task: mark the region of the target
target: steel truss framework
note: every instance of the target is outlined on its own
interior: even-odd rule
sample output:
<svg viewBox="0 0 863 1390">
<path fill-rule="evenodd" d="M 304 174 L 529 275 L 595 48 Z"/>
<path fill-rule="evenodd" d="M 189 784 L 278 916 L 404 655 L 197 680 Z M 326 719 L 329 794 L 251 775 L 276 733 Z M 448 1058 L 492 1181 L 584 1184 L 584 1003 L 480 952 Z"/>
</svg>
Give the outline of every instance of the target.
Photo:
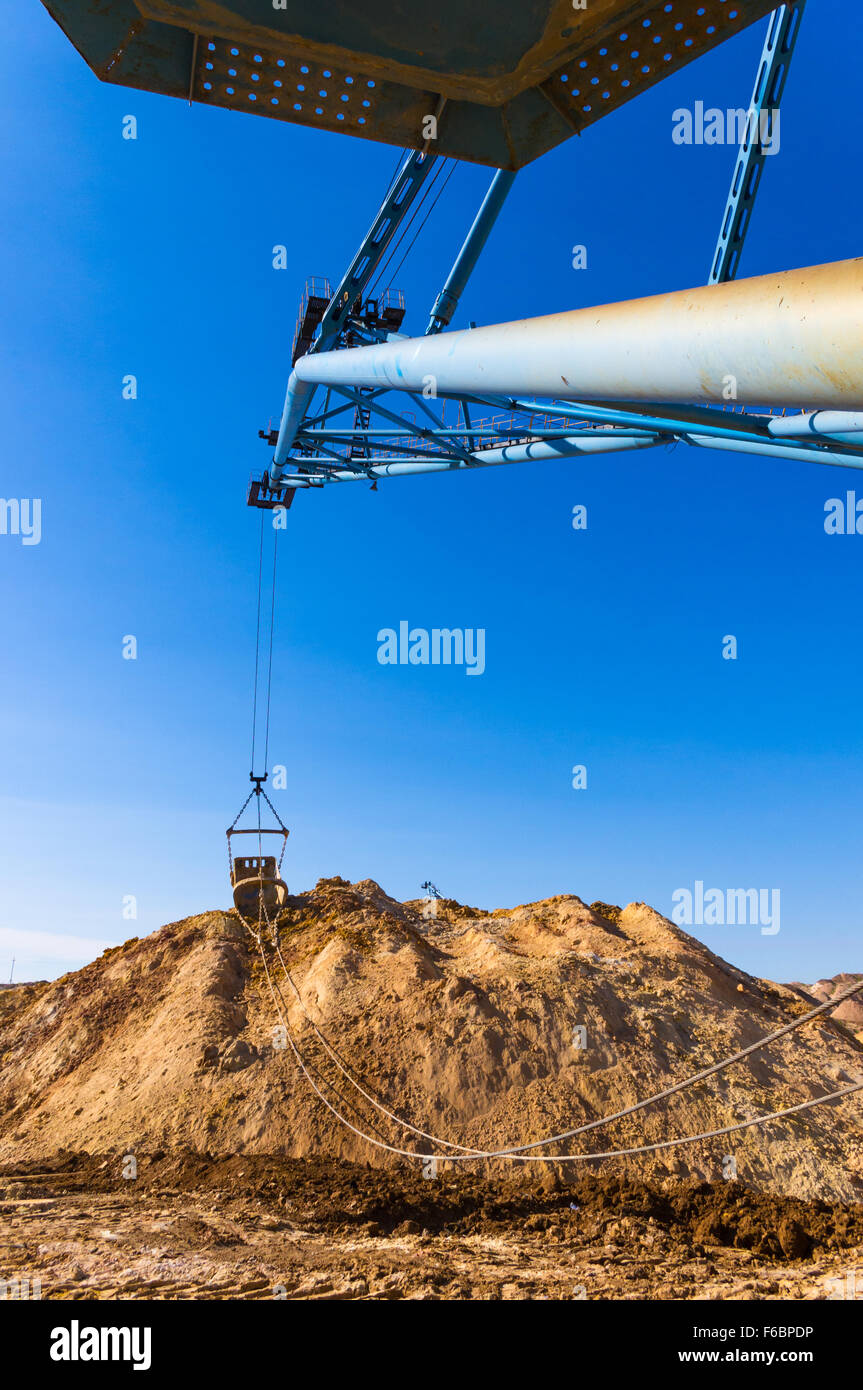
<svg viewBox="0 0 863 1390">
<path fill-rule="evenodd" d="M 798 36 L 805 0 L 779 6 L 771 15 L 707 289 L 516 324 L 446 335 L 435 344 L 438 333 L 447 326 L 516 176 L 498 171 L 443 288 L 433 304 L 425 337 L 413 340 L 363 323 L 361 301 L 398 233 L 417 215 L 411 212 L 435 168 L 436 155 L 418 150 L 408 153 L 355 257 L 324 313 L 318 337 L 292 371 L 278 432 L 260 432 L 276 446 L 273 460 L 250 502 L 265 506 L 286 505 L 298 489 L 323 488 L 334 483 L 561 458 L 678 443 L 854 468 L 863 468 L 863 402 L 859 357 L 835 329 L 837 306 L 849 288 L 838 272 L 857 263 L 817 268 L 812 273 L 798 272 L 733 284 L 764 165 L 762 111 L 775 117 Z M 627 342 L 641 323 L 647 358 L 656 350 L 649 337 L 651 323 L 673 323 L 678 310 L 707 312 L 700 352 L 713 348 L 711 310 L 731 291 L 752 317 L 755 342 L 762 330 L 758 315 L 787 298 L 802 275 L 804 292 L 824 306 L 819 341 L 790 344 L 788 358 L 761 364 L 747 393 L 723 405 L 697 404 L 699 392 L 685 387 L 704 372 L 685 341 L 681 346 L 680 391 L 651 386 L 651 370 L 618 365 L 619 389 L 584 390 L 590 400 L 523 390 L 515 365 L 504 388 L 479 389 L 476 378 L 507 377 L 506 361 L 543 352 L 545 325 L 566 319 L 553 345 L 578 340 L 580 314 L 616 316 Z M 833 393 L 819 393 L 825 367 L 817 352 L 826 333 L 848 371 Z M 411 410 L 393 408 L 393 391 L 410 398 Z M 551 375 L 570 386 L 557 357 Z M 324 403 L 313 410 L 313 397 L 323 388 Z M 722 316 L 719 312 L 716 331 L 721 354 Z M 585 352 L 596 353 L 596 337 L 589 337 Z M 653 320 L 644 320 L 645 308 L 656 306 Z M 797 383 L 803 400 L 788 396 Z M 799 368 L 808 351 L 810 372 Z M 714 388 L 699 399 L 719 399 Z M 459 360 L 469 365 L 459 380 Z"/>
</svg>

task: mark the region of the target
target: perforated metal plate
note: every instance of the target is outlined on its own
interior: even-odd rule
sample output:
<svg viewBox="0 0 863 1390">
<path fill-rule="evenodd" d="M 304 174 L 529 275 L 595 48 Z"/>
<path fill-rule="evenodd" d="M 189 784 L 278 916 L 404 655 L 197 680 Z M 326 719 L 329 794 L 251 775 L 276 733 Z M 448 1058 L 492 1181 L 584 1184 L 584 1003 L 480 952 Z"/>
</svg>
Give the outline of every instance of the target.
<svg viewBox="0 0 863 1390">
<path fill-rule="evenodd" d="M 578 54 L 543 84 L 543 90 L 580 129 L 612 110 L 752 22 L 754 15 L 732 0 L 700 0 L 696 4 L 662 1 L 658 3 L 624 7 L 634 12 L 631 20 L 622 22 Z M 754 7 L 764 14 L 775 8 L 771 5 Z"/>
<path fill-rule="evenodd" d="M 435 0 L 434 7 L 406 6 L 399 0 L 285 0 L 285 9 L 275 9 L 269 0 L 65 0 L 43 2 L 102 80 L 418 149 L 427 140 L 427 118 L 438 112 L 436 152 L 497 167 L 518 168 L 603 116 L 770 11 L 774 0 L 587 0 L 586 9 L 574 9 L 573 0 L 481 0 Z"/>
<path fill-rule="evenodd" d="M 356 135 L 366 135 L 365 126 L 378 126 L 381 97 L 386 103 L 391 97 L 387 84 L 291 56 L 217 40 L 201 41 L 195 69 L 194 96 L 197 100 L 300 122 L 347 130 Z M 411 93 L 414 102 L 423 103 L 416 93 Z"/>
</svg>

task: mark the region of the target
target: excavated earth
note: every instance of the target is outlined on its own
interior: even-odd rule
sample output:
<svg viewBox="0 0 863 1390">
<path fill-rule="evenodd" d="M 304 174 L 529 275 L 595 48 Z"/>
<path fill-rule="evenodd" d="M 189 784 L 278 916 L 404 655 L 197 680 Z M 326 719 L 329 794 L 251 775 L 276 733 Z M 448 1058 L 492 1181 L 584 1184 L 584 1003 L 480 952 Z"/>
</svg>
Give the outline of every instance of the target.
<svg viewBox="0 0 863 1390">
<path fill-rule="evenodd" d="M 43 1298 L 830 1298 L 863 1296 L 863 1101 L 859 1095 L 721 1138 L 628 1158 L 519 1165 L 442 1163 L 426 1177 L 420 1159 L 373 1148 L 322 1104 L 311 1080 L 358 1130 L 414 1155 L 427 1144 L 373 1108 L 338 1067 L 336 1060 L 389 1110 L 455 1143 L 485 1149 L 530 1141 L 625 1108 L 741 1048 L 812 1008 L 806 989 L 757 979 L 731 966 L 643 903 L 621 909 L 567 895 L 490 914 L 453 903 L 395 902 L 373 883 L 329 879 L 290 901 L 279 932 L 282 960 L 232 913 L 204 913 L 117 948 L 73 975 L 0 992 L 0 1281 L 40 1279 Z M 856 1014 L 841 1022 L 824 1015 L 714 1078 L 550 1152 L 590 1154 L 716 1129 L 863 1081 L 863 1048 Z"/>
</svg>

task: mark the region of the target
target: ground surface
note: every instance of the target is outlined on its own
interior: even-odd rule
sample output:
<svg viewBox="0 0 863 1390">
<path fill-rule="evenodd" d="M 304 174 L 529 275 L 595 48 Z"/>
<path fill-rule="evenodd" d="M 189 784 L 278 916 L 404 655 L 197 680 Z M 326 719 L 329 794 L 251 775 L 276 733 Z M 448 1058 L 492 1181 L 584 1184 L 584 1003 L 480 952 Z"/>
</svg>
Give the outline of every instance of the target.
<svg viewBox="0 0 863 1390">
<path fill-rule="evenodd" d="M 856 1004 L 838 1021 L 822 1015 L 717 1075 L 645 1109 L 550 1148 L 579 1161 L 518 1166 L 484 1160 L 423 1178 L 419 1156 L 430 1147 L 409 1126 L 479 1150 L 529 1143 L 616 1113 L 800 1018 L 816 1002 L 807 987 L 786 987 L 741 972 L 642 902 L 621 908 L 568 895 L 489 913 L 448 901 L 398 903 L 370 879 L 353 885 L 335 877 L 290 900 L 277 938 L 259 942 L 235 913 L 203 913 L 119 947 L 62 979 L 0 990 L 0 1294 L 10 1280 L 41 1280 L 43 1297 L 287 1298 L 826 1298 L 838 1290 L 863 1292 L 863 1094 L 714 1139 L 603 1162 L 582 1157 L 738 1124 L 863 1081 L 863 1036 Z M 818 982 L 816 998 L 830 997 L 849 977 Z M 316 1095 L 309 1078 L 357 1131 L 352 1132 Z"/>
<path fill-rule="evenodd" d="M 736 1183 L 685 1185 L 668 1180 L 665 1190 L 636 1182 L 585 1174 L 574 1184 L 461 1176 L 425 1181 L 412 1172 L 394 1172 L 338 1162 L 249 1155 L 214 1161 L 199 1155 L 165 1155 L 141 1159 L 138 1179 L 125 1180 L 117 1157 L 60 1155 L 39 1164 L 0 1171 L 0 1271 L 5 1279 L 41 1279 L 42 1299 L 697 1299 L 822 1299 L 863 1295 L 863 1206 L 842 1207 L 759 1194 Z"/>
<path fill-rule="evenodd" d="M 445 1139 L 482 1149 L 528 1142 L 615 1112 L 719 1060 L 804 1013 L 809 1005 L 795 991 L 739 971 L 643 903 L 619 908 L 566 895 L 491 913 L 453 903 L 398 903 L 370 880 L 352 884 L 336 877 L 291 900 L 280 931 L 281 960 L 266 942 L 263 956 L 237 915 L 217 911 L 184 920 L 107 952 L 93 963 L 54 982 L 0 991 L 0 1162 L 35 1160 L 62 1147 L 106 1153 L 188 1149 L 217 1153 L 271 1153 L 387 1164 L 400 1161 L 351 1132 L 320 1102 L 278 1031 L 280 1012 L 314 1076 L 336 1108 L 364 1133 L 415 1153 L 428 1145 L 371 1105 L 352 1085 L 357 1079 L 393 1113 Z M 738 1123 L 863 1081 L 863 1049 L 852 1025 L 823 1016 L 730 1069 L 641 1112 L 556 1149 L 568 1153 L 634 1146 Z M 863 1100 L 859 1095 L 723 1138 L 619 1162 L 617 1169 L 646 1180 L 722 1178 L 730 1161 L 743 1182 L 787 1195 L 846 1202 L 863 1199 Z"/>
</svg>

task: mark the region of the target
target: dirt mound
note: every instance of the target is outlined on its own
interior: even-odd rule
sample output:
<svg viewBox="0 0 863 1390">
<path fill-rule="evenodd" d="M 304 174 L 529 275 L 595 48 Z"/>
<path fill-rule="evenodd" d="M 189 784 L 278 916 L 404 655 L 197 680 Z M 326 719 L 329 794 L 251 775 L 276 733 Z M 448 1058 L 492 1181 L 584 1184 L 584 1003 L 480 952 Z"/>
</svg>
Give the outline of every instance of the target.
<svg viewBox="0 0 863 1390">
<path fill-rule="evenodd" d="M 300 993 L 297 999 L 269 948 L 266 965 L 283 993 L 290 1026 L 317 1079 L 337 1083 L 335 1103 L 359 1128 L 416 1153 L 425 1146 L 370 1109 L 323 1053 L 308 1018 L 389 1109 L 445 1138 L 481 1149 L 528 1141 L 620 1109 L 737 1050 L 806 1010 L 801 994 L 736 970 L 643 903 L 620 908 L 567 896 L 488 913 L 449 901 L 398 903 L 374 883 L 328 879 L 291 901 L 281 933 L 282 951 Z M 249 933 L 234 914 L 211 911 L 110 951 L 77 973 L 0 994 L 0 1160 L 14 1163 L 65 1148 L 142 1154 L 185 1148 L 216 1155 L 277 1153 L 399 1164 L 346 1129 L 321 1105 L 281 1044 L 264 964 Z M 718 1179 L 733 1169 L 743 1184 L 796 1197 L 850 1202 L 863 1196 L 863 1130 L 859 1097 L 714 1141 L 603 1165 L 601 1172 L 645 1181 Z M 578 1152 L 631 1146 L 729 1125 L 863 1080 L 863 1049 L 848 1027 L 822 1018 L 703 1084 L 586 1138 Z"/>
<path fill-rule="evenodd" d="M 814 985 L 802 985 L 796 982 L 792 988 L 820 1003 L 833 998 L 855 984 L 863 980 L 863 975 L 844 973 L 840 973 L 833 977 L 820 979 Z M 846 1024 L 859 1034 L 863 1031 L 863 994 L 851 998 L 840 1004 L 832 1014 L 834 1019 Z"/>
</svg>

